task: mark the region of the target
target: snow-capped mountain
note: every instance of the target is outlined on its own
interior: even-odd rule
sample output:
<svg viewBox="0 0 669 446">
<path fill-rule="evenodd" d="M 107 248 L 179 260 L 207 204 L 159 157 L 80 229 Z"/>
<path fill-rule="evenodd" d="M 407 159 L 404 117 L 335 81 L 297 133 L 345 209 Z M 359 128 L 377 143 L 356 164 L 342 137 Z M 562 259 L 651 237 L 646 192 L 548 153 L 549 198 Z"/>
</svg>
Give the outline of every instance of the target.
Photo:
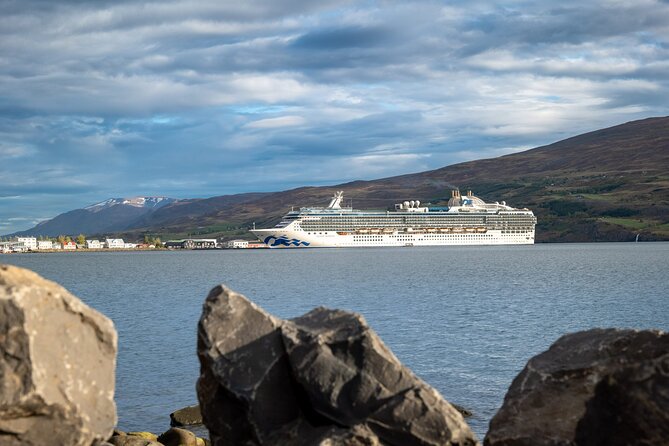
<svg viewBox="0 0 669 446">
<path fill-rule="evenodd" d="M 133 197 L 131 198 L 111 198 L 102 202 L 85 207 L 84 209 L 94 212 L 98 212 L 103 209 L 118 205 L 126 205 L 139 208 L 156 209 L 177 201 L 176 199 L 165 197 Z"/>
<path fill-rule="evenodd" d="M 173 198 L 163 197 L 132 197 L 130 198 L 111 198 L 102 202 L 61 214 L 49 220 L 40 223 L 33 228 L 16 234 L 17 235 L 51 236 L 83 234 L 87 235 L 120 232 L 132 227 L 134 223 L 159 209 L 179 201 Z"/>
</svg>

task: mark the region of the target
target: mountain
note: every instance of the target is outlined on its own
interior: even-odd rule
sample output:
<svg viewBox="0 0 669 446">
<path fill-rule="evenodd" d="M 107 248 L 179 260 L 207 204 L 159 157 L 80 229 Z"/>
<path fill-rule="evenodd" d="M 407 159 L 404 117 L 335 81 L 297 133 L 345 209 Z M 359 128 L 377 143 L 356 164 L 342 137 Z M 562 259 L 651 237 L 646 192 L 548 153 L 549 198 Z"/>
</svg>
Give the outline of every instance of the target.
<svg viewBox="0 0 669 446">
<path fill-rule="evenodd" d="M 291 206 L 325 205 L 335 191 L 342 190 L 356 208 L 386 209 L 395 203 L 412 199 L 435 205 L 445 205 L 452 188 L 470 189 L 486 201 L 504 201 L 513 206 L 531 208 L 538 218 L 536 241 L 633 241 L 639 233 L 639 240 L 669 240 L 669 116 L 635 121 L 569 138 L 552 144 L 505 156 L 456 164 L 430 171 L 368 181 L 357 181 L 328 187 L 305 187 L 274 193 L 250 193 L 170 202 L 152 212 L 147 212 L 115 232 L 125 237 L 138 238 L 147 233 L 158 235 L 164 239 L 185 236 L 251 238 L 248 228 L 255 222 L 258 227 L 274 225 Z M 85 231 L 69 230 L 58 232 L 72 234 Z"/>
<path fill-rule="evenodd" d="M 176 199 L 164 197 L 135 197 L 131 198 L 113 198 L 84 208 L 71 211 L 61 214 L 52 219 L 40 223 L 31 229 L 14 234 L 16 235 L 51 236 L 65 235 L 113 233 L 123 231 L 133 226 L 135 222 L 167 205 L 177 203 Z"/>
<path fill-rule="evenodd" d="M 613 241 L 634 240 L 639 233 L 641 240 L 669 240 L 669 116 L 635 121 L 569 138 L 549 145 L 501 157 L 461 163 L 430 171 L 370 181 L 358 181 L 327 187 L 307 187 L 267 194 L 252 194 L 212 198 L 221 206 L 209 208 L 200 203 L 201 208 L 185 217 L 170 218 L 178 203 L 161 209 L 159 222 L 152 220 L 158 213 L 144 219 L 145 227 L 136 229 L 161 233 L 221 236 L 250 236 L 246 230 L 254 221 L 258 227 L 275 224 L 291 206 L 325 205 L 335 190 L 342 190 L 357 208 L 386 208 L 406 199 L 417 199 L 437 205 L 446 203 L 452 188 L 471 189 L 487 201 L 505 201 L 513 206 L 530 208 L 538 215 L 537 241 Z"/>
</svg>

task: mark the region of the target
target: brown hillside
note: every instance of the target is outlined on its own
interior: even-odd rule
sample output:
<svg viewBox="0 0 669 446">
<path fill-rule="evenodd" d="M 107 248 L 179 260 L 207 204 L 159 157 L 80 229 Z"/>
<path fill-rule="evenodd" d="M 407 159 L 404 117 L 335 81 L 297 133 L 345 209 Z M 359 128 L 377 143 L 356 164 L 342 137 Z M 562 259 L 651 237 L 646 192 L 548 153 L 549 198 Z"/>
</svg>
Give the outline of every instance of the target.
<svg viewBox="0 0 669 446">
<path fill-rule="evenodd" d="M 198 211 L 170 219 L 170 205 L 161 210 L 159 227 L 148 222 L 139 230 L 175 234 L 204 234 L 238 236 L 255 221 L 258 226 L 274 224 L 291 206 L 324 205 L 336 190 L 343 190 L 356 208 L 386 208 L 401 200 L 414 199 L 441 205 L 450 194 L 450 188 L 471 189 L 487 201 L 505 201 L 514 206 L 532 208 L 538 216 L 537 241 L 579 241 L 632 240 L 639 233 L 641 240 L 669 239 L 669 117 L 640 120 L 576 136 L 553 144 L 506 156 L 457 164 L 431 171 L 370 181 L 359 181 L 328 187 L 308 187 L 268 194 L 247 194 L 236 199 L 217 200 L 218 206 L 209 209 L 198 201 Z"/>
</svg>

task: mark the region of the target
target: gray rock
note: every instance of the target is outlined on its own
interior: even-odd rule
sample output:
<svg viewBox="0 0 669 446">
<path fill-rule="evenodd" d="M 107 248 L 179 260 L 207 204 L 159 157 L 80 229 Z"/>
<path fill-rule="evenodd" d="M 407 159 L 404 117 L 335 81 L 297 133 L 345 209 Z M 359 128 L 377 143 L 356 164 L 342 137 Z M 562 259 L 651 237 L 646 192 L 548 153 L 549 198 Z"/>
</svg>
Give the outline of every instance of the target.
<svg viewBox="0 0 669 446">
<path fill-rule="evenodd" d="M 108 441 L 111 445 L 116 446 L 165 446 L 161 443 L 145 438 L 137 436 L 112 436 Z"/>
<path fill-rule="evenodd" d="M 268 444 L 287 446 L 384 446 L 375 434 L 366 425 L 356 425 L 349 428 L 329 425 L 323 426 L 313 426 L 304 421 L 300 421 L 294 425 L 277 433 L 275 437 L 270 438 Z"/>
<path fill-rule="evenodd" d="M 563 336 L 546 351 L 530 359 L 524 370 L 516 377 L 505 397 L 504 404 L 492 420 L 484 444 L 489 446 L 532 445 L 635 445 L 666 444 L 669 436 L 669 334 L 659 331 L 645 331 L 606 329 L 594 329 Z"/>
<path fill-rule="evenodd" d="M 359 315 L 320 308 L 292 321 L 283 321 L 268 314 L 244 297 L 223 287 L 216 287 L 206 298 L 198 332 L 198 355 L 202 366 L 197 388 L 203 419 L 209 430 L 213 445 L 243 444 L 248 445 L 385 445 L 389 446 L 474 445 L 478 442 L 460 414 L 434 390 L 403 366 Z"/>
<path fill-rule="evenodd" d="M 114 376 L 117 341 L 116 333 L 110 320 L 87 306 L 60 286 L 22 268 L 0 265 L 0 391 L 0 445 L 42 445 L 46 444 L 89 445 L 109 438 L 116 423 L 116 411 L 114 401 Z"/>
<path fill-rule="evenodd" d="M 587 404 L 585 414 L 577 426 L 576 437 L 576 444 L 611 446 L 642 445 L 654 445 L 669 444 L 669 353 L 656 359 L 628 367 L 601 380 L 595 388 L 594 396 Z"/>
<path fill-rule="evenodd" d="M 211 291 L 204 304 L 203 313 L 198 326 L 198 355 L 201 366 L 201 372 L 197 384 L 197 392 L 203 419 L 209 431 L 213 445 L 235 444 L 262 445 L 271 434 L 296 421 L 300 415 L 296 394 L 279 328 L 282 321 L 267 313 L 241 295 L 219 285 Z"/>
<path fill-rule="evenodd" d="M 193 405 L 195 406 L 190 406 L 177 410 L 170 414 L 170 425 L 174 427 L 183 426 L 188 426 L 202 424 L 202 416 L 199 405 Z"/>
<path fill-rule="evenodd" d="M 173 427 L 158 437 L 157 441 L 166 446 L 197 446 L 197 439 L 194 433 L 184 429 Z"/>
<path fill-rule="evenodd" d="M 439 393 L 417 377 L 397 359 L 360 315 L 343 311 L 318 308 L 303 316 L 286 322 L 281 327 L 293 375 L 305 392 L 314 410 L 339 425 L 350 426 L 365 424 L 385 443 L 399 446 L 456 444 L 461 445 L 477 443 L 475 437 L 459 412 L 442 397 Z"/>
</svg>

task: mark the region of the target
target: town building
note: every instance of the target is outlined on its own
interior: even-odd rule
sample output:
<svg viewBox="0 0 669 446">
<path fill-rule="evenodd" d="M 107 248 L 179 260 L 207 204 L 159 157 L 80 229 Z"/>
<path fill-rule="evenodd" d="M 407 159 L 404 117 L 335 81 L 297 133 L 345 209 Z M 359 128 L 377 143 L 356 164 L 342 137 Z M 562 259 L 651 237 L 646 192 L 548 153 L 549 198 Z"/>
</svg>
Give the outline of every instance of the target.
<svg viewBox="0 0 669 446">
<path fill-rule="evenodd" d="M 37 248 L 37 241 L 36 237 L 17 237 L 16 241 L 20 243 L 23 243 L 26 249 L 29 250 L 36 250 Z"/>
<path fill-rule="evenodd" d="M 52 250 L 53 248 L 53 242 L 50 240 L 38 240 L 37 243 L 37 249 L 40 250 Z"/>
<path fill-rule="evenodd" d="M 125 247 L 125 243 L 123 239 L 105 239 L 105 240 L 104 244 L 106 248 L 111 249 L 124 249 Z"/>
<path fill-rule="evenodd" d="M 24 244 L 16 241 L 9 241 L 7 242 L 0 242 L 0 253 L 25 252 L 26 249 Z"/>
<path fill-rule="evenodd" d="M 231 240 L 227 242 L 226 247 L 229 249 L 244 249 L 248 248 L 249 241 L 245 240 L 237 239 L 235 240 Z"/>
<path fill-rule="evenodd" d="M 86 240 L 86 247 L 89 249 L 101 249 L 103 248 L 103 244 L 98 240 Z"/>
<path fill-rule="evenodd" d="M 75 242 L 71 241 L 67 242 L 63 242 L 62 245 L 62 249 L 65 250 L 76 250 L 77 248 L 77 246 Z"/>
<path fill-rule="evenodd" d="M 214 249 L 218 247 L 216 239 L 185 239 L 181 240 L 171 240 L 164 243 L 165 247 L 171 249 Z"/>
</svg>

